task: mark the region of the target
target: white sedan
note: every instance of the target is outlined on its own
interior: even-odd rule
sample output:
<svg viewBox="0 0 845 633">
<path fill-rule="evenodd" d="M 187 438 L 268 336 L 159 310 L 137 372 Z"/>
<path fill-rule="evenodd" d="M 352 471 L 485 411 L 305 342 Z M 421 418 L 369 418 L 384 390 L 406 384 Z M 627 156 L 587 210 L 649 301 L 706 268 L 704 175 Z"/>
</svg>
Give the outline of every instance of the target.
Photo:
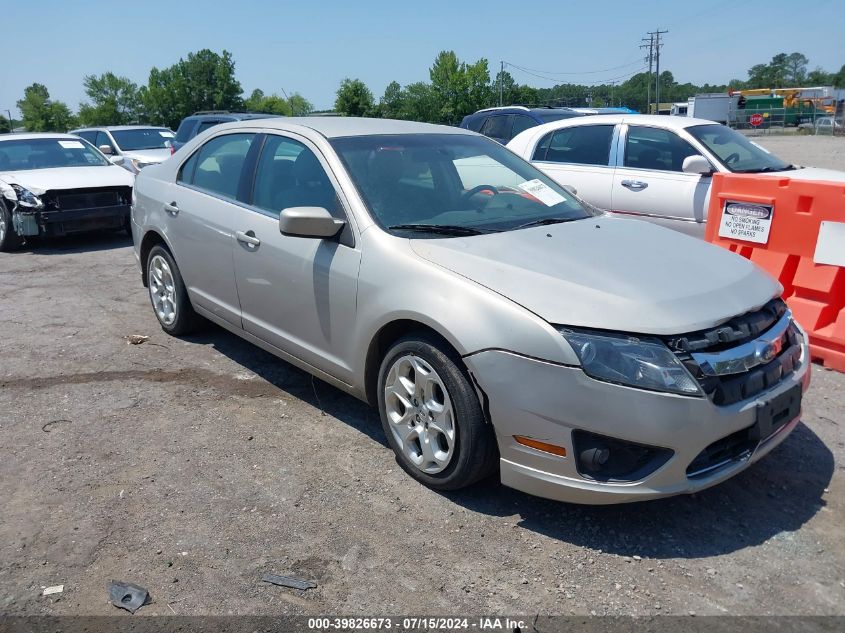
<svg viewBox="0 0 845 633">
<path fill-rule="evenodd" d="M 783 161 L 736 131 L 711 121 L 687 117 L 651 115 L 597 115 L 553 122 L 526 130 L 511 140 L 507 147 L 533 164 L 559 183 L 574 187 L 581 198 L 595 206 L 613 213 L 637 217 L 699 237 L 703 236 L 709 201 L 712 172 L 771 174 L 791 178 L 845 181 L 845 172 L 813 168 L 802 168 Z"/>
<path fill-rule="evenodd" d="M 0 251 L 11 251 L 28 236 L 59 235 L 94 229 L 128 229 L 134 175 L 114 164 L 88 142 L 69 134 L 35 133 L 0 135 Z"/>
</svg>

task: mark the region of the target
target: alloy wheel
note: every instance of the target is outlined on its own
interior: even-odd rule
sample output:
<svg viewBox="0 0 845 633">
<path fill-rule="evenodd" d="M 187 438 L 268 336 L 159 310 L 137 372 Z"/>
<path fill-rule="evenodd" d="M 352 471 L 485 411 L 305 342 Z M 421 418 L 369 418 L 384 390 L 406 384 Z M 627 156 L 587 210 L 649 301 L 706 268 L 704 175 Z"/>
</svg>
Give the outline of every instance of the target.
<svg viewBox="0 0 845 633">
<path fill-rule="evenodd" d="M 437 474 L 446 469 L 454 456 L 457 433 L 454 409 L 443 381 L 431 365 L 418 356 L 408 354 L 395 360 L 386 375 L 384 386 L 384 403 L 392 434 L 401 451 L 416 468 L 427 474 Z"/>
<path fill-rule="evenodd" d="M 150 261 L 149 268 L 148 283 L 150 295 L 154 310 L 160 322 L 166 326 L 170 326 L 176 321 L 178 309 L 176 295 L 176 290 L 173 273 L 166 259 L 160 255 L 155 255 Z"/>
</svg>

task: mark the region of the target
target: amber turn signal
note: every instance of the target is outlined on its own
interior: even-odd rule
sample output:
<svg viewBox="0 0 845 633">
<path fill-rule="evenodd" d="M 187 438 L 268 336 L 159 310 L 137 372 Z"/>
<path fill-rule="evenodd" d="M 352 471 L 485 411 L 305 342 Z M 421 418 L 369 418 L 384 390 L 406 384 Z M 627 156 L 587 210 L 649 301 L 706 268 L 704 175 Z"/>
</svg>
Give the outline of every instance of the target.
<svg viewBox="0 0 845 633">
<path fill-rule="evenodd" d="M 541 451 L 553 454 L 562 457 L 566 457 L 566 449 L 562 447 L 527 437 L 515 435 L 514 438 L 519 444 Z"/>
</svg>

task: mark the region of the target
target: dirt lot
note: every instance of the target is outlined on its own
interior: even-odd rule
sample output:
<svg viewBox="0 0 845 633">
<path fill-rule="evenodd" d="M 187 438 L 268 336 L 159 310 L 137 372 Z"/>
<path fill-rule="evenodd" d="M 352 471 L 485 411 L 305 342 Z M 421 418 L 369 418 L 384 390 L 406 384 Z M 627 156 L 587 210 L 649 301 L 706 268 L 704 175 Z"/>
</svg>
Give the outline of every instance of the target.
<svg viewBox="0 0 845 633">
<path fill-rule="evenodd" d="M 155 600 L 138 614 L 269 614 L 273 613 L 422 614 L 503 612 L 529 614 L 842 614 L 845 608 L 845 376 L 815 366 L 803 423 L 772 455 L 730 482 L 695 496 L 617 507 L 577 507 L 529 497 L 490 481 L 458 494 L 440 495 L 413 482 L 397 468 L 372 409 L 215 327 L 185 341 L 167 337 L 156 324 L 125 237 L 93 236 L 82 239 L 46 242 L 0 259 L 0 612 L 15 614 L 115 614 L 103 587 L 113 577 L 146 586 Z M 843 139 L 772 138 L 761 141 L 789 160 L 842 168 Z M 319 587 L 303 592 L 266 585 L 259 580 L 266 571 L 315 579 Z M 131 334 L 149 335 L 149 342 L 134 347 L 123 338 Z M 62 594 L 42 598 L 42 587 L 65 584 Z"/>
</svg>

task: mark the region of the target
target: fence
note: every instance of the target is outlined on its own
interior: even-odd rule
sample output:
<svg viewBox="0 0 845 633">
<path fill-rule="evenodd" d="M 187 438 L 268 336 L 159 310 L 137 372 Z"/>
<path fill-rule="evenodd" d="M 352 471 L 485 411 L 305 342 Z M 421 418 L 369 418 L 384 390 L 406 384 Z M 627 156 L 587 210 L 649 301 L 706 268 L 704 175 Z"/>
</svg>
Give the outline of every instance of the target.
<svg viewBox="0 0 845 633">
<path fill-rule="evenodd" d="M 835 114 L 821 109 L 805 109 L 774 107 L 759 107 L 731 110 L 728 115 L 728 125 L 735 129 L 747 131 L 752 134 L 784 133 L 788 131 L 795 131 L 806 134 L 831 135 L 845 136 L 845 113 L 840 102 L 840 106 Z"/>
</svg>

